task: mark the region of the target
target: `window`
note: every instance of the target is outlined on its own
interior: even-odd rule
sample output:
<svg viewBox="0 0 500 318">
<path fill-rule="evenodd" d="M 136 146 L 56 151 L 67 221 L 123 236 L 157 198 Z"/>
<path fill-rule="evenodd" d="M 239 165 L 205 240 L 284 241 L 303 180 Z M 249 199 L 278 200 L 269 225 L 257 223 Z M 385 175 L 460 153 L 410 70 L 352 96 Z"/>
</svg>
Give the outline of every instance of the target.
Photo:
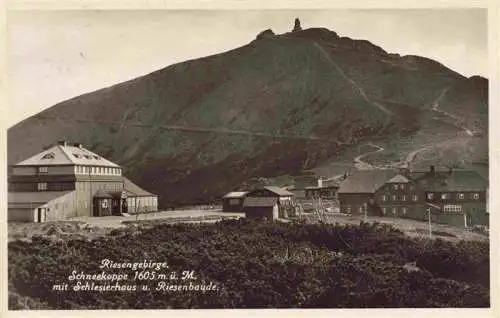
<svg viewBox="0 0 500 318">
<path fill-rule="evenodd" d="M 406 201 L 406 195 L 403 195 L 402 197 L 402 201 Z"/>
<path fill-rule="evenodd" d="M 47 183 L 38 183 L 37 186 L 37 190 L 40 191 L 46 191 L 47 189 Z"/>
<path fill-rule="evenodd" d="M 351 208 L 349 205 L 347 208 L 347 213 L 350 214 L 351 214 Z"/>
<path fill-rule="evenodd" d="M 460 205 L 444 205 L 443 210 L 444 212 L 453 213 L 457 213 L 462 212 L 462 206 Z"/>
<path fill-rule="evenodd" d="M 55 159 L 55 155 L 52 151 L 51 153 L 48 153 L 42 156 L 42 159 Z"/>
<path fill-rule="evenodd" d="M 464 194 L 463 193 L 459 193 L 458 195 L 457 193 L 457 198 L 460 199 L 464 199 Z"/>
<path fill-rule="evenodd" d="M 44 166 L 41 166 L 37 168 L 38 172 L 39 173 L 48 173 L 48 167 Z"/>
<path fill-rule="evenodd" d="M 394 184 L 393 187 L 394 190 L 398 190 L 398 185 L 396 184 Z"/>
<path fill-rule="evenodd" d="M 479 199 L 479 194 L 478 193 L 474 193 L 473 195 L 473 199 L 475 199 L 475 200 Z"/>
<path fill-rule="evenodd" d="M 448 199 L 448 194 L 447 193 L 443 193 L 442 195 L 441 193 L 441 199 L 444 200 Z"/>
<path fill-rule="evenodd" d="M 382 201 L 386 201 L 387 199 L 386 195 L 382 195 L 381 199 Z"/>
<path fill-rule="evenodd" d="M 400 187 L 403 191 L 405 189 L 405 185 L 403 184 L 401 184 Z"/>
<path fill-rule="evenodd" d="M 397 201 L 397 196 L 393 195 L 392 197 L 392 201 Z"/>
<path fill-rule="evenodd" d="M 398 208 L 394 207 L 392 209 L 392 214 L 395 215 L 397 214 L 397 209 Z"/>
<path fill-rule="evenodd" d="M 417 195 L 413 195 L 412 197 L 413 201 L 417 201 L 418 200 L 418 196 Z"/>
<path fill-rule="evenodd" d="M 382 208 L 382 212 L 385 216 L 387 213 L 387 208 L 383 207 L 385 208 Z"/>
<path fill-rule="evenodd" d="M 427 193 L 427 199 L 429 200 L 433 200 L 434 198 L 434 193 Z"/>
<path fill-rule="evenodd" d="M 360 214 L 361 213 L 364 213 L 364 210 L 362 206 L 360 206 L 358 210 Z"/>
<path fill-rule="evenodd" d="M 406 215 L 407 213 L 407 208 L 405 207 L 403 207 L 402 210 L 403 215 Z"/>
</svg>

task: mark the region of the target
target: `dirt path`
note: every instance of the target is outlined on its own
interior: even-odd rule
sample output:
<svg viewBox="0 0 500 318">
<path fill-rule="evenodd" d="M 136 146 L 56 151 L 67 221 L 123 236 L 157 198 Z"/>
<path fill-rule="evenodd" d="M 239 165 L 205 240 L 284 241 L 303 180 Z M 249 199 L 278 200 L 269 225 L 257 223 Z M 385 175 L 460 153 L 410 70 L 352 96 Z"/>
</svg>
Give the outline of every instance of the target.
<svg viewBox="0 0 500 318">
<path fill-rule="evenodd" d="M 102 120 L 79 118 L 75 118 L 55 116 L 37 115 L 36 118 L 41 119 L 54 119 L 66 122 L 111 125 L 116 125 L 122 127 L 134 127 L 155 129 L 159 131 L 175 131 L 195 133 L 215 133 L 233 135 L 253 136 L 258 137 L 276 139 L 299 140 L 304 140 L 325 142 L 338 144 L 337 140 L 322 138 L 311 136 L 295 136 L 276 134 L 272 134 L 248 131 L 243 130 L 221 129 L 204 128 L 200 127 L 177 125 L 166 125 L 135 122 L 130 121 L 126 123 L 121 122 L 123 121 Z"/>
<path fill-rule="evenodd" d="M 462 122 L 464 121 L 460 117 L 439 109 L 440 103 L 443 98 L 446 94 L 450 87 L 445 87 L 440 94 L 437 98 L 437 99 L 432 102 L 432 108 L 431 106 L 432 111 L 436 112 L 453 120 L 454 125 L 458 128 L 464 131 L 469 136 L 474 136 L 475 134 L 468 128 Z"/>
<path fill-rule="evenodd" d="M 354 158 L 354 166 L 359 170 L 371 170 L 380 169 L 380 167 L 377 167 L 362 160 L 365 157 L 369 155 L 377 153 L 386 150 L 382 147 L 377 145 L 371 144 L 366 144 L 377 149 L 378 150 L 366 152 Z"/>
<path fill-rule="evenodd" d="M 393 115 L 394 114 L 390 111 L 383 105 L 377 102 L 370 100 L 367 95 L 363 88 L 358 85 L 353 79 L 349 77 L 331 57 L 320 44 L 314 42 L 315 47 L 318 49 L 328 62 L 337 70 L 340 75 L 354 87 L 365 101 L 375 106 L 384 112 L 389 115 Z"/>
</svg>

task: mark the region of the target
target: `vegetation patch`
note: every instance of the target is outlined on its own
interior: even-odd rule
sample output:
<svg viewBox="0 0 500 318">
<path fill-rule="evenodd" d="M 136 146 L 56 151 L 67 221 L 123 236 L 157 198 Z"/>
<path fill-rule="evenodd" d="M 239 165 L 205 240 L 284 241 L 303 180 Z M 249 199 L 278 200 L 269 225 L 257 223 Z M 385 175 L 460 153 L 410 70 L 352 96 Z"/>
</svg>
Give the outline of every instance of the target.
<svg viewBox="0 0 500 318">
<path fill-rule="evenodd" d="M 358 225 L 299 224 L 275 222 L 260 222 L 241 219 L 223 221 L 211 224 L 162 224 L 151 227 L 140 227 L 93 240 L 78 239 L 60 242 L 41 237 L 34 238 L 32 242 L 18 241 L 10 242 L 8 247 L 9 275 L 9 309 L 130 309 L 205 308 L 308 308 L 489 307 L 489 242 L 461 242 L 457 244 L 440 240 L 420 241 L 408 237 L 390 225 L 362 223 Z M 121 262 L 137 262 L 146 259 L 158 262 L 168 262 L 171 270 L 195 272 L 199 281 L 212 282 L 221 287 L 215 292 L 166 292 L 154 290 L 129 292 L 61 291 L 53 290 L 53 284 L 67 280 L 72 271 L 99 272 L 102 259 L 111 259 Z M 122 283 L 133 283 L 130 277 Z"/>
</svg>

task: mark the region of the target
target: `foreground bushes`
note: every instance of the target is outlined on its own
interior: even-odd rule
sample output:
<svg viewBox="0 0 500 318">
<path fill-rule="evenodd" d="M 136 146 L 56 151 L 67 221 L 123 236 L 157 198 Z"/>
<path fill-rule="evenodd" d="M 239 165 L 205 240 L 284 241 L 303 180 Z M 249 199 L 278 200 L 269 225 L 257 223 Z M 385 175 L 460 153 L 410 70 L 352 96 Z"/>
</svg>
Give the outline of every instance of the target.
<svg viewBox="0 0 500 318">
<path fill-rule="evenodd" d="M 209 225 L 160 225 L 131 234 L 130 230 L 118 231 L 112 236 L 91 241 L 73 240 L 65 243 L 39 238 L 32 243 L 16 241 L 9 244 L 9 278 L 10 288 L 9 307 L 15 309 L 32 304 L 36 308 L 136 308 L 236 308 L 295 307 L 318 308 L 369 307 L 489 307 L 489 243 L 463 242 L 456 244 L 440 241 L 425 244 L 406 237 L 399 231 L 389 226 L 364 224 L 357 226 L 309 225 L 231 220 Z M 71 271 L 99 272 L 100 261 L 106 258 L 122 262 L 135 262 L 144 260 L 167 261 L 172 269 L 196 271 L 199 281 L 211 281 L 220 285 L 221 289 L 213 293 L 166 292 L 153 290 L 132 292 L 62 292 L 52 290 L 53 284 L 66 281 Z M 421 269 L 408 270 L 404 265 L 412 261 Z M 28 296 L 30 301 L 20 301 Z"/>
</svg>

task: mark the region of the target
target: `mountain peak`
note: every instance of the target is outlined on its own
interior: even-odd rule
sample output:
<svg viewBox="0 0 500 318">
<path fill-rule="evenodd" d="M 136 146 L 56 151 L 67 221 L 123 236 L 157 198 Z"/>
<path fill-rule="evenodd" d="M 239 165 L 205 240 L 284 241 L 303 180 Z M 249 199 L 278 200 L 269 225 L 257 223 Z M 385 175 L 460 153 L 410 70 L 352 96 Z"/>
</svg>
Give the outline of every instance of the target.
<svg viewBox="0 0 500 318">
<path fill-rule="evenodd" d="M 333 31 L 323 28 L 302 29 L 298 17 L 293 31 L 276 35 L 270 28 L 260 32 L 255 42 L 229 51 L 172 65 L 147 75 L 63 102 L 10 128 L 8 134 L 8 161 L 14 163 L 34 153 L 44 145 L 59 139 L 78 139 L 93 151 L 121 165 L 127 175 L 137 181 L 139 186 L 159 194 L 161 207 L 210 202 L 222 194 L 254 177 L 300 174 L 334 158 L 343 164 L 352 164 L 351 153 L 357 153 L 359 147 L 373 140 L 380 140 L 386 144 L 397 143 L 394 149 L 407 149 L 406 136 L 418 136 L 418 140 L 438 139 L 440 133 L 445 138 L 463 128 L 437 117 L 438 113 L 429 106 L 439 101 L 439 110 L 467 119 L 466 124 L 487 134 L 487 85 L 471 85 L 486 82 L 478 77 L 467 80 L 430 59 L 390 54 L 368 41 L 341 37 Z M 388 157 L 381 160 L 399 160 L 399 154 L 387 148 Z M 448 157 L 464 161 L 464 155 L 457 156 L 454 145 Z"/>
</svg>

